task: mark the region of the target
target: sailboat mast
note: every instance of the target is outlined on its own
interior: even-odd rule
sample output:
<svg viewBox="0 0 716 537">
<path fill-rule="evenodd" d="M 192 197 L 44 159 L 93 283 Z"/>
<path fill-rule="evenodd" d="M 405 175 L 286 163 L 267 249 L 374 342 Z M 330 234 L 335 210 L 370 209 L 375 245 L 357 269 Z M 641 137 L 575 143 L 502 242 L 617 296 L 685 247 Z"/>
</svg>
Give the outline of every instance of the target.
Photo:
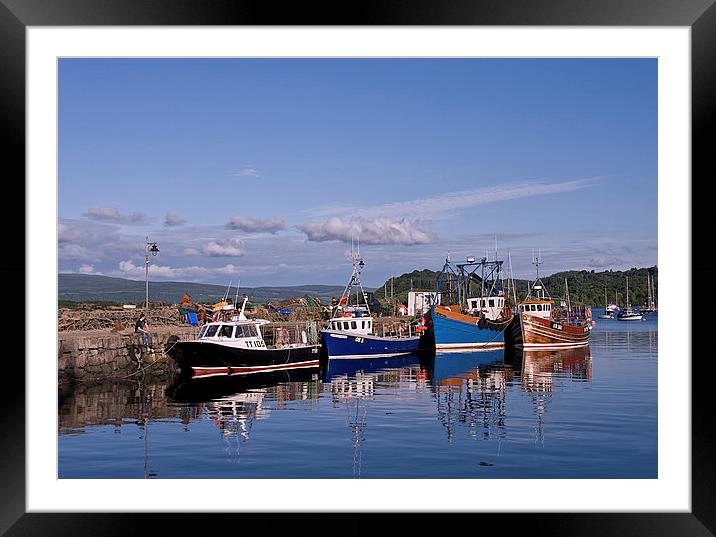
<svg viewBox="0 0 716 537">
<path fill-rule="evenodd" d="M 565 278 L 565 286 L 567 303 L 568 311 L 572 312 L 571 311 L 571 303 L 569 295 L 568 287 L 567 278 Z"/>
</svg>

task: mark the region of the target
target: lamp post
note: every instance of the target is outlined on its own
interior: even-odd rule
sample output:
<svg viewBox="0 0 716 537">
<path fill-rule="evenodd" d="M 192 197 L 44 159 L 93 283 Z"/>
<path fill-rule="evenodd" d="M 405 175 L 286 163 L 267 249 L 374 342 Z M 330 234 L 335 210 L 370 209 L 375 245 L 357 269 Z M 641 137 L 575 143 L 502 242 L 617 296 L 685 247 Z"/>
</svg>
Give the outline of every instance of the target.
<svg viewBox="0 0 716 537">
<path fill-rule="evenodd" d="M 145 308 L 148 314 L 149 305 L 148 302 L 148 281 L 149 259 L 149 253 L 151 252 L 152 256 L 156 256 L 159 252 L 156 242 L 149 242 L 148 237 L 146 237 L 145 244 Z"/>
</svg>

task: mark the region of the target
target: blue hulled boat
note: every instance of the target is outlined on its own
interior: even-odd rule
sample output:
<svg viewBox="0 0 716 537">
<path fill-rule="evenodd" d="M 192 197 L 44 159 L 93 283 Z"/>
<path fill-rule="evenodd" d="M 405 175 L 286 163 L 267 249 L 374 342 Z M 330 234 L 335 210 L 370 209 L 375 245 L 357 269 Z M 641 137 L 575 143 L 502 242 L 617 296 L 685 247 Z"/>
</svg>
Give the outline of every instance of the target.
<svg viewBox="0 0 716 537">
<path fill-rule="evenodd" d="M 452 351 L 485 350 L 503 348 L 505 344 L 505 331 L 513 317 L 512 309 L 507 305 L 500 276 L 503 261 L 488 261 L 486 257 L 477 262 L 473 257 L 467 258 L 467 263 L 458 263 L 453 268 L 449 255 L 435 285 L 440 304 L 431 304 L 427 335 L 437 351 Z"/>
<path fill-rule="evenodd" d="M 417 351 L 421 345 L 421 336 L 414 333 L 410 323 L 400 327 L 399 335 L 379 336 L 374 333 L 374 321 L 369 308 L 366 296 L 360 282 L 360 273 L 365 264 L 358 256 L 353 254 L 353 272 L 343 294 L 334 309 L 327 328 L 321 331 L 322 342 L 328 359 L 347 359 L 388 358 L 404 356 Z M 353 296 L 355 296 L 354 305 L 348 304 Z"/>
</svg>

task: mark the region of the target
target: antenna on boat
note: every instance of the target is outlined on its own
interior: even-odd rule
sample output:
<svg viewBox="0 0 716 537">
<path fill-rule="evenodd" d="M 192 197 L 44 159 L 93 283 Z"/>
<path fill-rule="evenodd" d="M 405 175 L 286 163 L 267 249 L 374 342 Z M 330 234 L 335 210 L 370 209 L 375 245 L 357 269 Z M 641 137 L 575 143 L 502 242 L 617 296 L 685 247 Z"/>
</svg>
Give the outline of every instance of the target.
<svg viewBox="0 0 716 537">
<path fill-rule="evenodd" d="M 240 280 L 239 280 L 236 291 L 234 304 L 236 308 L 236 306 L 238 303 L 238 297 L 240 284 Z"/>
</svg>

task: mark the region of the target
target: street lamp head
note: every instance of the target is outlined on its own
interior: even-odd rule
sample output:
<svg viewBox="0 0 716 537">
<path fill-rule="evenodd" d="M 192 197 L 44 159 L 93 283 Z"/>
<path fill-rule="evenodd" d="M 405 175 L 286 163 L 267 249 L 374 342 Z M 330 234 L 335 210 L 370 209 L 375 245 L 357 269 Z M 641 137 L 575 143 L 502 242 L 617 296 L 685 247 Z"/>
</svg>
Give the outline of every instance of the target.
<svg viewBox="0 0 716 537">
<path fill-rule="evenodd" d="M 153 256 L 156 256 L 159 252 L 156 242 L 153 242 L 151 247 L 150 250 Z"/>
</svg>

